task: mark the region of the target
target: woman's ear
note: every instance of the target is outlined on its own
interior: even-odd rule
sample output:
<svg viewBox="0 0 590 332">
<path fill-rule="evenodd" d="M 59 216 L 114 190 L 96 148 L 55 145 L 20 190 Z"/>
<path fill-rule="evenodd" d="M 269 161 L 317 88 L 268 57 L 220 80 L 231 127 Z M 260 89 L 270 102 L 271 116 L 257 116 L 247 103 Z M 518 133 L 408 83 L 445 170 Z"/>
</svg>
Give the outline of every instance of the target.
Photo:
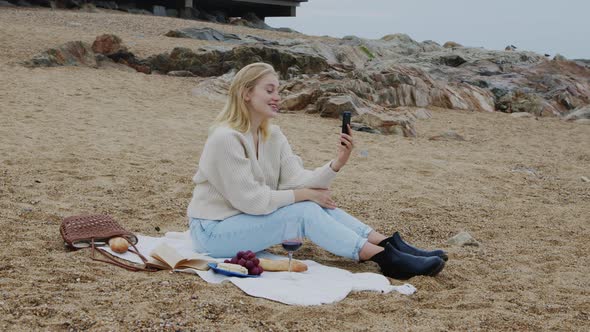
<svg viewBox="0 0 590 332">
<path fill-rule="evenodd" d="M 251 90 L 246 90 L 243 94 L 243 98 L 245 102 L 249 102 L 251 99 Z"/>
</svg>

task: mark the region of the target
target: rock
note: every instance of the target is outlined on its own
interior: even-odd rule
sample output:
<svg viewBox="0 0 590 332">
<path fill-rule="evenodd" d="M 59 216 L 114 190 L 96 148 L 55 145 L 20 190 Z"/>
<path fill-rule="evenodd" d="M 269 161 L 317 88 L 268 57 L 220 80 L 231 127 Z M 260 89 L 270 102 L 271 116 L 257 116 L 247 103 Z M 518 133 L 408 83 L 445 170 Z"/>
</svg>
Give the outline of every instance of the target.
<svg viewBox="0 0 590 332">
<path fill-rule="evenodd" d="M 430 40 L 426 40 L 421 43 L 421 50 L 424 52 L 430 52 L 439 51 L 442 49 L 441 45 L 434 41 Z"/>
<path fill-rule="evenodd" d="M 400 33 L 396 33 L 398 34 L 389 34 L 382 37 L 381 40 L 390 42 L 391 41 L 400 41 L 404 43 L 415 43 L 415 42 L 409 35 Z"/>
<path fill-rule="evenodd" d="M 275 30 L 273 28 L 269 26 L 253 12 L 248 12 L 243 15 L 242 14 L 242 19 L 246 20 L 250 25 L 248 26 L 261 29 Z"/>
<path fill-rule="evenodd" d="M 535 94 L 531 93 L 527 93 L 519 90 L 516 90 L 515 92 L 507 94 L 503 96 L 496 102 L 498 109 L 504 112 L 511 113 L 515 113 L 524 112 L 531 113 L 538 116 L 541 116 L 546 106 L 546 102 L 540 97 Z"/>
<path fill-rule="evenodd" d="M 511 114 L 510 113 L 511 117 L 518 118 L 532 118 L 533 116 L 533 114 L 526 112 L 516 112 Z"/>
<path fill-rule="evenodd" d="M 195 75 L 189 71 L 186 71 L 183 70 L 179 71 L 171 71 L 166 74 L 170 76 L 181 77 L 194 77 Z"/>
<path fill-rule="evenodd" d="M 275 31 L 291 33 L 298 33 L 297 31 L 287 27 L 278 27 L 280 28 L 275 28 Z"/>
<path fill-rule="evenodd" d="M 567 61 L 567 58 L 564 56 L 560 54 L 556 54 L 553 59 L 553 61 Z"/>
<path fill-rule="evenodd" d="M 186 29 L 175 30 L 171 30 L 164 35 L 168 37 L 183 38 L 190 38 L 194 39 L 211 41 L 234 42 L 241 41 L 240 37 L 234 34 L 224 33 L 211 28 L 184 28 Z"/>
<path fill-rule="evenodd" d="M 289 68 L 295 66 L 299 68 L 301 73 L 309 74 L 318 73 L 329 68 L 324 58 L 290 52 L 264 46 L 254 45 L 242 45 L 234 48 L 228 51 L 219 51 L 215 50 L 204 52 L 196 53 L 187 48 L 176 48 L 169 54 L 162 54 L 150 57 L 146 60 L 154 70 L 165 73 L 175 70 L 187 70 L 198 76 L 219 76 L 227 72 L 232 69 L 239 69 L 251 63 L 258 62 L 266 62 L 272 65 L 282 78 L 288 78 Z"/>
<path fill-rule="evenodd" d="M 316 90 L 307 90 L 289 96 L 285 98 L 281 101 L 280 109 L 283 110 L 295 111 L 304 109 L 309 105 L 315 103 L 319 96 L 319 92 Z"/>
<path fill-rule="evenodd" d="M 364 124 L 371 128 L 376 129 L 380 133 L 388 135 L 394 134 L 406 137 L 416 137 L 417 133 L 414 124 L 414 120 L 409 118 L 404 114 L 382 114 L 374 112 L 368 112 L 366 111 L 353 119 L 357 122 Z"/>
<path fill-rule="evenodd" d="M 107 56 L 115 62 L 126 65 L 134 69 L 139 72 L 146 74 L 152 73 L 152 69 L 149 63 L 148 63 L 143 60 L 137 59 L 133 53 L 126 51 L 122 51 L 111 54 Z"/>
<path fill-rule="evenodd" d="M 358 123 L 351 123 L 351 128 L 356 131 L 362 132 L 366 132 L 376 134 L 380 134 L 382 133 L 378 130 L 370 127 L 364 124 Z"/>
<path fill-rule="evenodd" d="M 253 12 L 247 12 L 240 18 L 233 18 L 228 20 L 230 24 L 234 25 L 251 27 L 254 28 L 270 30 L 276 30 L 269 26 Z"/>
<path fill-rule="evenodd" d="M 590 105 L 587 105 L 587 106 L 576 109 L 572 111 L 563 118 L 564 120 L 569 121 L 573 121 L 583 119 L 590 119 Z"/>
<path fill-rule="evenodd" d="M 423 120 L 432 118 L 432 113 L 428 110 L 424 108 L 404 107 L 398 107 L 393 110 L 397 113 L 403 113 L 407 115 L 412 118 L 417 119 Z"/>
<path fill-rule="evenodd" d="M 250 27 L 250 23 L 247 20 L 239 18 L 233 18 L 228 22 L 232 25 L 241 26 Z"/>
<path fill-rule="evenodd" d="M 589 125 L 590 123 L 590 119 L 577 119 L 579 120 L 575 120 L 574 123 L 581 124 Z"/>
<path fill-rule="evenodd" d="M 505 47 L 505 51 L 515 51 L 517 48 L 513 45 L 509 45 Z"/>
<path fill-rule="evenodd" d="M 92 49 L 96 54 L 111 55 L 120 52 L 127 52 L 127 48 L 122 45 L 122 40 L 118 36 L 111 34 L 105 34 L 98 36 L 95 40 L 92 45 Z"/>
<path fill-rule="evenodd" d="M 71 41 L 73 42 L 68 42 L 56 48 L 49 49 L 35 56 L 29 61 L 24 64 L 35 67 L 69 66 L 86 66 L 94 68 L 97 68 L 97 64 L 94 53 L 90 45 L 81 41 Z"/>
<path fill-rule="evenodd" d="M 528 175 L 537 176 L 539 171 L 537 169 L 520 165 L 511 169 L 511 172 L 523 173 Z"/>
<path fill-rule="evenodd" d="M 349 95 L 338 95 L 334 96 L 321 98 L 318 102 L 318 109 L 321 117 L 328 117 L 337 118 L 345 111 L 351 111 L 353 115 L 358 115 L 358 103 Z"/>
<path fill-rule="evenodd" d="M 447 48 L 445 49 L 452 48 L 463 48 L 463 45 L 460 44 L 453 41 L 447 41 L 447 42 L 443 44 L 443 48 Z"/>
<path fill-rule="evenodd" d="M 434 141 L 465 141 L 465 138 L 459 134 L 453 131 L 447 131 L 442 134 L 430 137 L 429 140 Z"/>
<path fill-rule="evenodd" d="M 267 46 L 278 46 L 279 44 L 279 42 L 252 35 L 245 35 L 247 36 L 243 39 L 246 41 L 250 41 L 254 42 L 261 43 Z"/>
<path fill-rule="evenodd" d="M 438 62 L 444 65 L 452 67 L 458 67 L 468 61 L 458 55 L 445 55 L 447 56 L 443 56 L 438 59 Z"/>
<path fill-rule="evenodd" d="M 581 176 L 581 179 L 582 181 L 587 183 L 590 182 L 590 179 L 589 178 L 585 176 Z"/>
<path fill-rule="evenodd" d="M 221 76 L 212 78 L 208 78 L 198 82 L 194 89 L 192 89 L 192 95 L 202 97 L 206 97 L 218 101 L 223 102 L 227 100 L 227 94 L 231 81 L 235 75 L 236 71 L 232 70 L 229 72 Z"/>
<path fill-rule="evenodd" d="M 432 118 L 432 114 L 429 110 L 421 108 L 415 110 L 411 113 L 418 119 L 427 119 Z"/>
<path fill-rule="evenodd" d="M 229 23 L 229 19 L 228 18 L 227 13 L 221 10 L 215 10 L 210 13 L 216 18 L 217 22 L 222 23 Z"/>
<path fill-rule="evenodd" d="M 480 243 L 473 238 L 468 232 L 462 231 L 448 240 L 447 243 L 451 245 L 458 246 L 480 246 Z"/>
<path fill-rule="evenodd" d="M 402 53 L 411 54 L 415 53 L 421 49 L 421 44 L 411 38 L 409 35 L 405 34 L 398 33 L 396 34 L 392 34 L 383 36 L 380 40 L 384 42 L 389 46 L 393 46 L 403 50 Z"/>
</svg>

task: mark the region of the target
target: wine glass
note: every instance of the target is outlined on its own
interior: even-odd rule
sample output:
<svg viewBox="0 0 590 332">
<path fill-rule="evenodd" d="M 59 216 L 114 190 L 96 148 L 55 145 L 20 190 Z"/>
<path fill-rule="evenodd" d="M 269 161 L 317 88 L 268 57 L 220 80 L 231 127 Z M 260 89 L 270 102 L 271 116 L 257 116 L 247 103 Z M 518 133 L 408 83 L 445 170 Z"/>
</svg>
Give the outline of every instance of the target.
<svg viewBox="0 0 590 332">
<path fill-rule="evenodd" d="M 293 253 L 301 247 L 303 242 L 303 232 L 302 225 L 297 222 L 288 222 L 283 225 L 282 246 L 288 253 L 289 261 L 289 274 L 292 278 L 291 270 L 291 266 Z"/>
</svg>

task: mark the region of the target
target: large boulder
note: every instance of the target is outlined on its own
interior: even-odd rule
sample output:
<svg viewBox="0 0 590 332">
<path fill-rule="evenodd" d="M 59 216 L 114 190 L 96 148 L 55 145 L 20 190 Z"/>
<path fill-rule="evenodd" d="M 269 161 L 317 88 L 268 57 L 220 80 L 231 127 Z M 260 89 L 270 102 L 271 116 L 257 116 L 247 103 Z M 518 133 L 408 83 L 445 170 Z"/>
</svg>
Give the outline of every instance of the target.
<svg viewBox="0 0 590 332">
<path fill-rule="evenodd" d="M 176 48 L 169 54 L 162 54 L 148 58 L 147 61 L 151 65 L 152 69 L 165 73 L 170 71 L 187 70 L 198 76 L 218 76 L 227 72 L 232 69 L 239 69 L 251 63 L 258 62 L 266 62 L 272 65 L 283 78 L 287 78 L 292 68 L 296 68 L 296 71 L 301 74 L 312 74 L 321 72 L 329 68 L 328 64 L 323 58 L 290 52 L 264 46 L 250 46 L 244 45 L 232 49 L 228 51 L 221 51 L 215 50 L 204 52 L 196 53 L 189 49 L 185 48 Z"/>
<path fill-rule="evenodd" d="M 398 114 L 394 113 L 383 114 L 374 112 L 366 112 L 354 117 L 354 121 L 361 123 L 371 128 L 376 129 L 379 133 L 387 135 L 393 134 L 408 137 L 416 137 L 417 135 L 413 119 L 402 113 Z"/>
<path fill-rule="evenodd" d="M 282 99 L 280 109 L 288 111 L 296 111 L 306 109 L 310 105 L 315 103 L 320 95 L 320 91 L 312 88 L 307 90 L 294 94 L 288 96 Z"/>
<path fill-rule="evenodd" d="M 91 46 L 87 43 L 80 41 L 72 41 L 59 46 L 56 48 L 52 48 L 39 54 L 34 56 L 31 60 L 24 63 L 29 66 L 38 67 L 67 66 L 85 66 L 95 68 L 97 68 L 97 62 Z"/>
<path fill-rule="evenodd" d="M 108 56 L 120 52 L 127 52 L 127 47 L 123 46 L 121 38 L 115 35 L 111 34 L 105 34 L 98 36 L 95 40 L 92 45 L 92 49 L 94 53 L 101 54 Z"/>
<path fill-rule="evenodd" d="M 317 108 L 320 114 L 320 116 L 325 117 L 337 118 L 345 111 L 351 111 L 353 115 L 358 115 L 359 111 L 357 110 L 360 106 L 356 98 L 350 95 L 333 95 L 335 96 L 323 97 L 318 100 Z"/>
</svg>

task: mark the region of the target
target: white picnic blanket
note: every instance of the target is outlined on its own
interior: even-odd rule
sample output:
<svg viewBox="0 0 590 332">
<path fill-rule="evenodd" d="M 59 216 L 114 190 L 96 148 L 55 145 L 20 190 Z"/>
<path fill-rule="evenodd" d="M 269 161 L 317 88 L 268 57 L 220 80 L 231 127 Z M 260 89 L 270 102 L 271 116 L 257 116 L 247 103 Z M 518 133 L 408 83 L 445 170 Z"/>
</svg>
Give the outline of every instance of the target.
<svg viewBox="0 0 590 332">
<path fill-rule="evenodd" d="M 301 273 L 275 272 L 265 272 L 258 278 L 248 278 L 230 277 L 215 273 L 211 270 L 196 272 L 202 279 L 210 283 L 218 283 L 229 281 L 251 296 L 264 298 L 291 305 L 316 305 L 332 303 L 342 300 L 352 291 L 376 291 L 384 294 L 396 291 L 405 295 L 412 295 L 417 289 L 409 283 L 397 286 L 391 285 L 388 279 L 381 274 L 371 273 L 352 273 L 342 269 L 326 266 L 307 259 L 308 271 Z M 180 254 L 185 255 L 192 253 L 192 248 L 188 233 L 168 232 L 165 237 L 160 238 L 138 235 L 139 240 L 137 247 L 142 254 L 147 255 L 162 241 L 176 249 Z M 121 258 L 132 262 L 141 263 L 140 259 L 132 253 L 119 254 L 112 252 L 107 246 L 99 248 Z M 266 252 L 259 252 L 256 257 L 275 259 L 285 259 L 285 257 L 270 254 Z"/>
</svg>

